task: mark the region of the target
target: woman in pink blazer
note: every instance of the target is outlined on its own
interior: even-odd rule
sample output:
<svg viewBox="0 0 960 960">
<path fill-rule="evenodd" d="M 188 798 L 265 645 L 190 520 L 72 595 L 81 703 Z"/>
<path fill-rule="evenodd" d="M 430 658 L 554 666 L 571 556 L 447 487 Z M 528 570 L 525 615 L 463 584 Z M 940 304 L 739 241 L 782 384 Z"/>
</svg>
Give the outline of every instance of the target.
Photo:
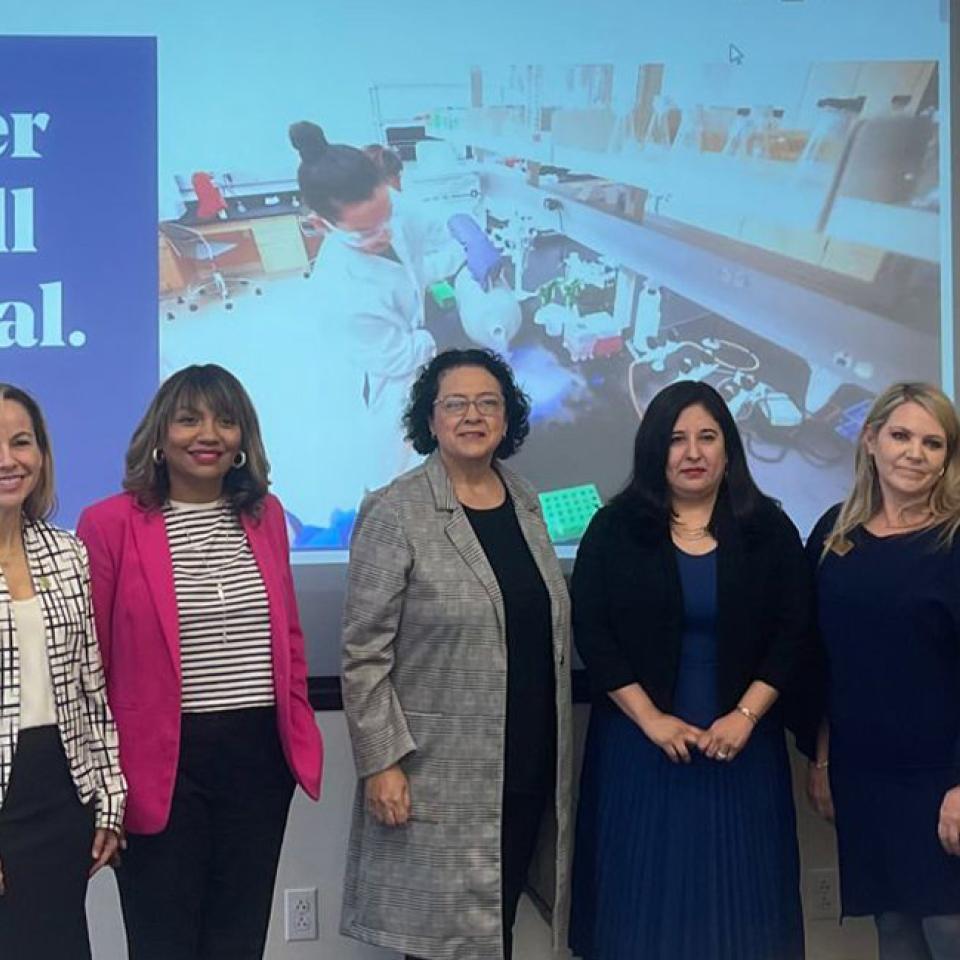
<svg viewBox="0 0 960 960">
<path fill-rule="evenodd" d="M 125 491 L 85 510 L 77 527 L 90 555 L 94 608 L 110 702 L 119 730 L 121 764 L 130 788 L 125 821 L 127 848 L 117 873 L 131 960 L 251 960 L 262 957 L 281 843 L 295 782 L 314 799 L 318 798 L 323 747 L 307 697 L 304 649 L 290 570 L 284 513 L 278 500 L 267 492 L 268 467 L 255 411 L 241 383 L 221 366 L 207 365 L 182 369 L 163 383 L 132 438 L 126 457 Z"/>
</svg>

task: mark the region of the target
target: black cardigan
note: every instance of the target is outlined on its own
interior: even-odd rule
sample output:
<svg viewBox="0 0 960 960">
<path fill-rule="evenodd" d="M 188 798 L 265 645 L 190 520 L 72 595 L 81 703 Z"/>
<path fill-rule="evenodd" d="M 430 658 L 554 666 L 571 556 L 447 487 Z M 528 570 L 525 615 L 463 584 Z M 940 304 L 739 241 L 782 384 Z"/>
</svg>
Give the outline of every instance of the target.
<svg viewBox="0 0 960 960">
<path fill-rule="evenodd" d="M 670 713 L 678 671 L 684 617 L 682 591 L 674 545 L 667 529 L 659 530 L 640 518 L 630 505 L 618 502 L 597 512 L 580 545 L 572 579 L 574 637 L 596 696 L 637 681 L 659 709 Z M 719 703 L 725 713 L 733 709 L 751 682 L 760 679 L 782 692 L 809 651 L 812 607 L 811 577 L 799 535 L 791 521 L 771 500 L 763 503 L 748 528 L 737 521 L 723 496 L 713 513 L 717 540 L 718 666 Z"/>
</svg>

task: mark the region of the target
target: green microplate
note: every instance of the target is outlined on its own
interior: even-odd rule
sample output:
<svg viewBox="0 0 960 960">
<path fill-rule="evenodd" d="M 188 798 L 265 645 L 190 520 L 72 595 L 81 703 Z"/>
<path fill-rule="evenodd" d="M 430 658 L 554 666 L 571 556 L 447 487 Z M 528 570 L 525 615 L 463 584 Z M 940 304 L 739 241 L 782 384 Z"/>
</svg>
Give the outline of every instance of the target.
<svg viewBox="0 0 960 960">
<path fill-rule="evenodd" d="M 550 538 L 554 543 L 580 538 L 594 515 L 601 506 L 602 502 L 597 486 L 593 483 L 539 493 L 539 498 Z"/>
<path fill-rule="evenodd" d="M 455 291 L 451 284 L 446 281 L 440 281 L 430 286 L 429 291 L 439 307 L 445 308 L 454 304 L 456 300 Z"/>
</svg>

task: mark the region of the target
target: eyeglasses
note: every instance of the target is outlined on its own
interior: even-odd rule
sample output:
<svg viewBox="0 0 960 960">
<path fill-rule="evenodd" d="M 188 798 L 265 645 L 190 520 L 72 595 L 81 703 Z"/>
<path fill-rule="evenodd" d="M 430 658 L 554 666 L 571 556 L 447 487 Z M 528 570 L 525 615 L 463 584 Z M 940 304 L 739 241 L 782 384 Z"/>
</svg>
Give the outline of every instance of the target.
<svg viewBox="0 0 960 960">
<path fill-rule="evenodd" d="M 444 398 L 439 398 L 434 401 L 434 406 L 439 407 L 443 414 L 450 417 L 461 417 L 466 415 L 471 405 L 475 406 L 478 413 L 484 417 L 494 417 L 500 414 L 504 408 L 503 398 L 495 395 L 485 395 L 472 399 L 459 395 L 451 395 Z"/>
</svg>

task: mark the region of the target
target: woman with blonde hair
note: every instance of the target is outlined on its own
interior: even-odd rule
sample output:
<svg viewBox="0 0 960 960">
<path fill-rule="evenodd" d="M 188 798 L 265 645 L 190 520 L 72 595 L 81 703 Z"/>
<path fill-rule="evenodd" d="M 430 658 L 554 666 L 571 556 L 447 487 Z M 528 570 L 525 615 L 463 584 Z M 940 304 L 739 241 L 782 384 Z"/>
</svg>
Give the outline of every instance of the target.
<svg viewBox="0 0 960 960">
<path fill-rule="evenodd" d="M 936 386 L 898 382 L 877 398 L 862 427 L 856 454 L 854 487 L 846 500 L 823 515 L 807 543 L 816 572 L 819 627 L 827 664 L 827 704 L 809 771 L 808 791 L 817 810 L 837 824 L 843 915 L 874 915 L 882 960 L 954 960 L 960 956 L 960 537 L 960 422 L 950 401 Z"/>
</svg>

